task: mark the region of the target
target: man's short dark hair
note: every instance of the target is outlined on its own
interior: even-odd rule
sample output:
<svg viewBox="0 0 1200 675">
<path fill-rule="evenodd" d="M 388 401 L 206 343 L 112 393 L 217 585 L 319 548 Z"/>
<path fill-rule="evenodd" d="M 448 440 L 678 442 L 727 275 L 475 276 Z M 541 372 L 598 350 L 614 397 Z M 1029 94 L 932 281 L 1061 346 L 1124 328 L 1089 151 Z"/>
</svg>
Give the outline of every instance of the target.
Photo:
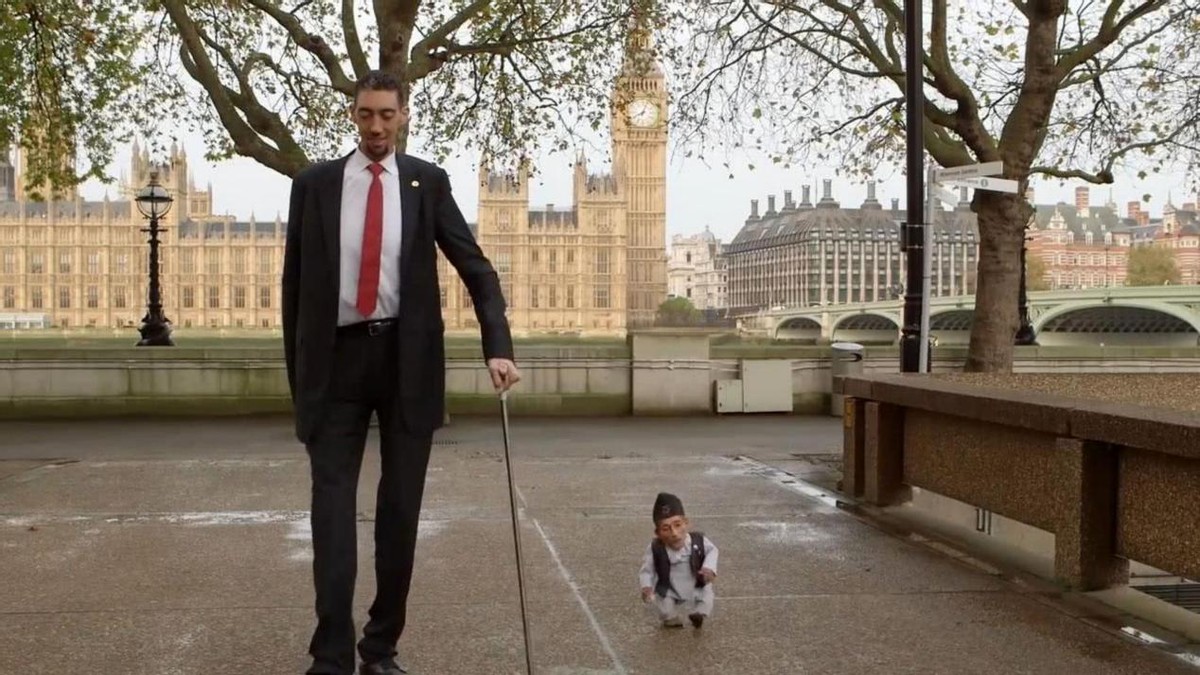
<svg viewBox="0 0 1200 675">
<path fill-rule="evenodd" d="M 354 99 L 356 103 L 360 92 L 365 90 L 382 91 L 394 91 L 401 105 L 405 104 L 405 98 L 399 78 L 393 74 L 382 70 L 371 70 L 358 79 L 355 86 Z"/>
</svg>

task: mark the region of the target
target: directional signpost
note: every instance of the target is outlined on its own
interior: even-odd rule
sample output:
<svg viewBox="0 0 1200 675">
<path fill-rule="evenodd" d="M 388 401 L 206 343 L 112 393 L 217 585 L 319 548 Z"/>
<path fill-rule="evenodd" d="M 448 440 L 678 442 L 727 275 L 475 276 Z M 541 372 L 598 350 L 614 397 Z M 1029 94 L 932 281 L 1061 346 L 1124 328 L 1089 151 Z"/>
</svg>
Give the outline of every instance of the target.
<svg viewBox="0 0 1200 675">
<path fill-rule="evenodd" d="M 946 183 L 963 179 L 970 179 L 1001 174 L 1003 170 L 1003 162 L 997 161 L 979 164 L 973 164 L 947 168 L 933 168 L 933 174 L 938 182 Z"/>
<path fill-rule="evenodd" d="M 932 242 L 932 231 L 936 214 L 940 211 L 939 201 L 954 201 L 956 197 L 953 192 L 945 189 L 942 185 L 954 185 L 999 192 L 1018 193 L 1018 181 L 993 177 L 1003 173 L 1003 162 L 997 161 L 984 163 L 947 168 L 930 167 L 928 171 L 925 227 L 923 281 L 923 302 L 921 307 L 919 372 L 929 372 L 929 315 L 931 284 Z"/>
<path fill-rule="evenodd" d="M 1012 193 L 1016 193 L 1018 186 L 1017 181 L 1007 179 L 993 178 L 965 178 L 952 181 L 956 184 L 976 189 Z"/>
</svg>

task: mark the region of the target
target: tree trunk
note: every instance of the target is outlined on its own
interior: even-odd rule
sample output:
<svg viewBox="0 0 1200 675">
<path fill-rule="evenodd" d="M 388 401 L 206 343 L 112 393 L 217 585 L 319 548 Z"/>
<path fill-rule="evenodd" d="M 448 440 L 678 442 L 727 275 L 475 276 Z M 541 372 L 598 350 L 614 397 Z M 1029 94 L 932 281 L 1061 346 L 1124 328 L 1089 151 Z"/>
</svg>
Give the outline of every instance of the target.
<svg viewBox="0 0 1200 675">
<path fill-rule="evenodd" d="M 1011 372 L 1014 336 L 1018 327 L 1019 263 L 1024 231 L 1031 209 L 1020 195 L 979 191 L 977 195 L 977 210 L 980 239 L 975 309 L 965 370 L 969 372 Z"/>
<path fill-rule="evenodd" d="M 379 57 L 379 69 L 394 75 L 400 80 L 402 100 L 411 101 L 412 83 L 409 78 L 410 56 L 409 52 L 412 42 L 412 36 L 420 3 L 409 0 L 398 2 L 393 1 L 375 0 L 374 8 L 379 39 L 378 51 Z M 395 141 L 397 154 L 407 153 L 410 120 L 406 120 L 399 129 Z"/>
<path fill-rule="evenodd" d="M 1057 67 L 1056 54 L 1060 19 L 1067 9 L 1067 0 L 1027 0 L 1023 10 L 1030 22 L 1025 43 L 1025 73 L 1020 92 L 1006 122 L 997 146 L 1005 170 L 1002 177 L 1019 182 L 1019 191 L 1015 194 L 979 190 L 975 193 L 980 239 L 977 288 L 974 318 L 965 370 L 969 372 L 1011 372 L 1015 335 L 1019 325 L 1018 301 L 1021 278 L 1020 261 L 1026 226 L 1034 210 L 1024 197 L 1031 165 L 1036 159 L 1048 132 L 1047 125 L 1062 78 Z"/>
</svg>

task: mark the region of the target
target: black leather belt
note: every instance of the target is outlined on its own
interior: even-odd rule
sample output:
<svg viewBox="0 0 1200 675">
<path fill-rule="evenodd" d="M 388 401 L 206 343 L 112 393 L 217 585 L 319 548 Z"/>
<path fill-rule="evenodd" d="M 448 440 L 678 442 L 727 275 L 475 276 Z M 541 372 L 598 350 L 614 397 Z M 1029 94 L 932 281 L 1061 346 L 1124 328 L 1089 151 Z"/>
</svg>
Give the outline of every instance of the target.
<svg viewBox="0 0 1200 675">
<path fill-rule="evenodd" d="M 356 323 L 338 327 L 337 332 L 339 336 L 350 336 L 357 335 L 374 337 L 387 334 L 393 331 L 400 324 L 397 318 L 389 318 Z"/>
</svg>

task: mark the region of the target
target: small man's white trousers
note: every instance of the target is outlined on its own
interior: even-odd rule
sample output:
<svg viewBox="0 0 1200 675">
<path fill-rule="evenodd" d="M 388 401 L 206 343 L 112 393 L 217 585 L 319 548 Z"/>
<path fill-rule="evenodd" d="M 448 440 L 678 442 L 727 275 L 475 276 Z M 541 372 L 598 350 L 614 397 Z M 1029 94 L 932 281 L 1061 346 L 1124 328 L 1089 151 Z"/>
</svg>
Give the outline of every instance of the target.
<svg viewBox="0 0 1200 675">
<path fill-rule="evenodd" d="M 707 584 L 703 589 L 692 589 L 692 593 L 685 596 L 684 600 L 677 599 L 673 593 L 669 592 L 666 597 L 659 597 L 655 595 L 653 599 L 660 620 L 666 621 L 677 619 L 682 620 L 693 614 L 700 614 L 707 617 L 712 613 L 715 596 L 712 584 Z"/>
</svg>

